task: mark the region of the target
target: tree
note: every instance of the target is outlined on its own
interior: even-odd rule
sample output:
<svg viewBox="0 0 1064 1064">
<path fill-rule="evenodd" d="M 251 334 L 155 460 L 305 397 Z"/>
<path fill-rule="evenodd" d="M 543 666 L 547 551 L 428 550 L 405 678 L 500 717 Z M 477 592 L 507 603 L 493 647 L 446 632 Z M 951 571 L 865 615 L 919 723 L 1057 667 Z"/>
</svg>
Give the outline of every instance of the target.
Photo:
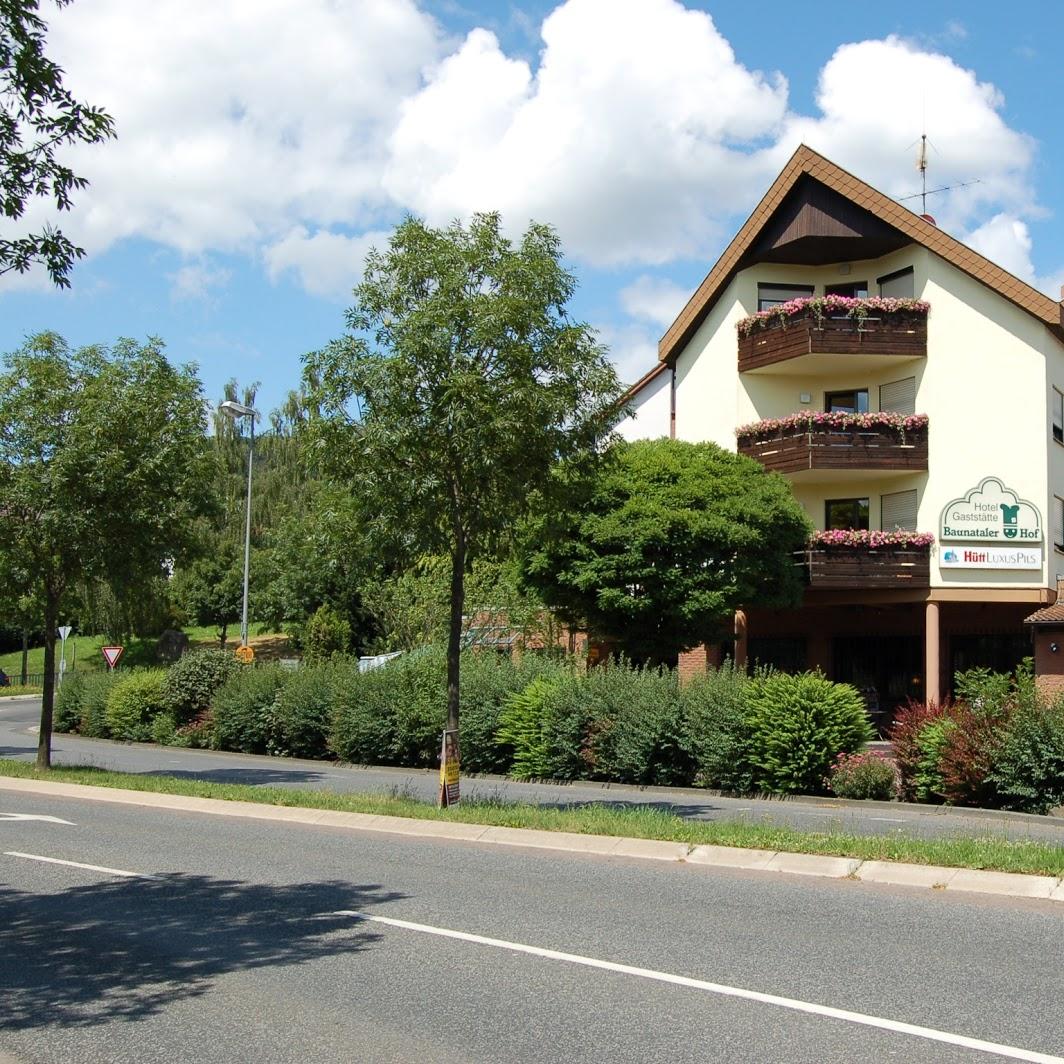
<svg viewBox="0 0 1064 1064">
<path fill-rule="evenodd" d="M 669 662 L 678 652 L 722 635 L 724 623 L 741 607 L 799 605 L 802 586 L 793 553 L 803 548 L 811 527 L 785 481 L 753 461 L 710 444 L 662 439 L 615 444 L 595 479 L 572 478 L 564 503 L 531 518 L 523 530 L 523 576 L 548 604 L 572 622 L 584 622 L 593 632 L 614 637 L 634 660 Z M 558 479 L 567 480 L 569 470 L 559 469 Z"/>
<path fill-rule="evenodd" d="M 173 599 L 181 610 L 198 625 L 212 625 L 216 627 L 220 648 L 225 648 L 228 625 L 240 622 L 243 599 L 243 552 L 238 550 L 235 542 L 219 542 L 216 550 L 202 554 L 175 572 L 172 587 Z"/>
<path fill-rule="evenodd" d="M 615 373 L 587 326 L 571 320 L 566 309 L 576 281 L 560 264 L 560 244 L 551 228 L 533 223 L 516 245 L 501 235 L 498 214 L 486 214 L 437 230 L 412 217 L 395 229 L 386 252 L 371 251 L 347 321 L 352 333 L 306 359 L 322 412 L 308 424 L 321 460 L 356 489 L 368 528 L 389 558 L 410 561 L 423 554 L 444 553 L 450 560 L 447 654 L 448 729 L 458 729 L 459 661 L 467 567 L 476 556 L 494 554 L 509 538 L 517 520 L 527 512 L 533 492 L 547 487 L 553 461 L 593 449 L 616 415 L 620 389 Z"/>
<path fill-rule="evenodd" d="M 23 216 L 28 202 L 38 197 L 51 198 L 59 211 L 71 207 L 71 192 L 84 188 L 88 183 L 58 159 L 58 149 L 77 143 L 95 144 L 114 136 L 113 119 L 102 110 L 75 100 L 63 84 L 63 70 L 44 54 L 46 25 L 39 13 L 39 0 L 0 0 L 0 215 L 15 222 Z M 43 263 L 56 287 L 69 287 L 68 274 L 75 260 L 85 254 L 58 230 L 46 225 L 41 232 L 14 239 L 0 237 L 0 274 L 26 271 L 35 263 Z M 55 0 L 57 8 L 66 6 L 71 0 Z"/>
<path fill-rule="evenodd" d="M 6 357 L 0 379 L 0 572 L 20 568 L 28 573 L 42 603 L 45 641 L 44 686 L 37 764 L 44 769 L 50 764 L 56 629 L 64 599 L 79 579 L 103 576 L 115 565 L 130 574 L 155 574 L 189 548 L 194 518 L 207 507 L 210 477 L 201 389 L 192 367 L 175 368 L 164 358 L 161 341 L 119 340 L 112 349 L 91 346 L 74 352 L 53 332 L 31 337 L 22 348 Z"/>
</svg>

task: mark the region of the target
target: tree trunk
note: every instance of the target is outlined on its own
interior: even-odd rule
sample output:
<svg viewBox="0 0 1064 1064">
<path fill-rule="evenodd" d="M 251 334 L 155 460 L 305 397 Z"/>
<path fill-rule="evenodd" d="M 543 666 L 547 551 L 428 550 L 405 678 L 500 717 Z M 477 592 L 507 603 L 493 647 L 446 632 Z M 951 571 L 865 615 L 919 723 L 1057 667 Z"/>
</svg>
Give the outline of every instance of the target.
<svg viewBox="0 0 1064 1064">
<path fill-rule="evenodd" d="M 25 626 L 22 630 L 22 646 L 21 669 L 21 685 L 26 686 L 28 682 L 28 651 L 29 631 Z"/>
<path fill-rule="evenodd" d="M 36 767 L 41 770 L 50 768 L 51 742 L 55 686 L 55 649 L 59 602 L 57 596 L 49 592 L 46 596 L 44 614 L 44 667 L 42 705 L 37 754 Z"/>
<path fill-rule="evenodd" d="M 219 627 L 218 632 L 218 636 L 220 648 L 224 650 L 227 640 L 227 623 L 222 623 Z"/>
<path fill-rule="evenodd" d="M 459 729 L 460 674 L 460 657 L 464 602 L 464 571 L 466 560 L 466 544 L 463 531 L 458 531 L 452 550 L 452 568 L 450 592 L 450 613 L 447 658 L 447 729 L 455 731 Z"/>
</svg>

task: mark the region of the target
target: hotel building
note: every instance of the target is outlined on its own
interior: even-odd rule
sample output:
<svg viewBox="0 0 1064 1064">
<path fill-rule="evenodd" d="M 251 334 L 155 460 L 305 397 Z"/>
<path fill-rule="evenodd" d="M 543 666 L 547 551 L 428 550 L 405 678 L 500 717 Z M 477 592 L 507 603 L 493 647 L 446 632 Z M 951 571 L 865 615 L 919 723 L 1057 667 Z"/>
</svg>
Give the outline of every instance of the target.
<svg viewBox="0 0 1064 1064">
<path fill-rule="evenodd" d="M 1032 650 L 1024 618 L 1055 602 L 1058 577 L 1064 576 L 1064 308 L 916 214 L 804 146 L 799 148 L 659 343 L 659 362 L 630 392 L 631 413 L 619 430 L 627 439 L 667 436 L 735 449 L 785 476 L 819 534 L 801 558 L 808 582 L 800 609 L 748 609 L 737 615 L 734 648 L 700 648 L 683 656 L 681 668 L 703 667 L 723 651 L 790 670 L 819 667 L 834 679 L 855 683 L 884 718 L 907 697 L 940 698 L 948 692 L 955 671 L 977 665 L 1009 669 Z"/>
</svg>

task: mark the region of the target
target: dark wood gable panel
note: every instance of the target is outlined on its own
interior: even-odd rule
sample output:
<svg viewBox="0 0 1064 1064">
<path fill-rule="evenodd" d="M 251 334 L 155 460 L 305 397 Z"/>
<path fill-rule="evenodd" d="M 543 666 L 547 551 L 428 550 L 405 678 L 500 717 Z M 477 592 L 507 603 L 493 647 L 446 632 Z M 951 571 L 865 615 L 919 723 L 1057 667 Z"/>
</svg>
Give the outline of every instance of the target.
<svg viewBox="0 0 1064 1064">
<path fill-rule="evenodd" d="M 877 258 L 912 242 L 909 238 L 864 208 L 807 175 L 799 179 L 763 230 L 745 258 L 747 264 L 760 261 L 813 265 L 864 258 Z"/>
</svg>

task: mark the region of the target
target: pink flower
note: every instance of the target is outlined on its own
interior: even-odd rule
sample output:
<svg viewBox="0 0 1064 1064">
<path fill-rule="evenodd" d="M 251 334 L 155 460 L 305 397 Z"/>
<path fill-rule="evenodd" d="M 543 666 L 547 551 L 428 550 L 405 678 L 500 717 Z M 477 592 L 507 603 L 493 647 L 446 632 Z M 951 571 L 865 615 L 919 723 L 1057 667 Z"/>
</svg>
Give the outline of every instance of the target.
<svg viewBox="0 0 1064 1064">
<path fill-rule="evenodd" d="M 931 306 L 925 301 L 906 298 L 893 298 L 874 296 L 861 299 L 836 295 L 799 297 L 744 318 L 736 324 L 740 337 L 745 337 L 761 329 L 786 325 L 790 319 L 807 316 L 812 317 L 820 326 L 827 315 L 860 320 L 870 316 L 891 315 L 927 316 Z"/>
<path fill-rule="evenodd" d="M 876 412 L 857 414 L 839 412 L 803 411 L 781 418 L 767 419 L 741 426 L 735 432 L 739 439 L 755 438 L 769 435 L 802 433 L 817 430 L 854 431 L 894 431 L 903 436 L 926 431 L 928 424 L 928 415 L 904 415 L 892 412 Z"/>
<path fill-rule="evenodd" d="M 815 532 L 810 538 L 809 545 L 810 549 L 827 548 L 872 549 L 883 548 L 906 549 L 929 549 L 935 542 L 934 534 L 902 530 L 894 531 L 847 529 L 833 529 Z"/>
</svg>

